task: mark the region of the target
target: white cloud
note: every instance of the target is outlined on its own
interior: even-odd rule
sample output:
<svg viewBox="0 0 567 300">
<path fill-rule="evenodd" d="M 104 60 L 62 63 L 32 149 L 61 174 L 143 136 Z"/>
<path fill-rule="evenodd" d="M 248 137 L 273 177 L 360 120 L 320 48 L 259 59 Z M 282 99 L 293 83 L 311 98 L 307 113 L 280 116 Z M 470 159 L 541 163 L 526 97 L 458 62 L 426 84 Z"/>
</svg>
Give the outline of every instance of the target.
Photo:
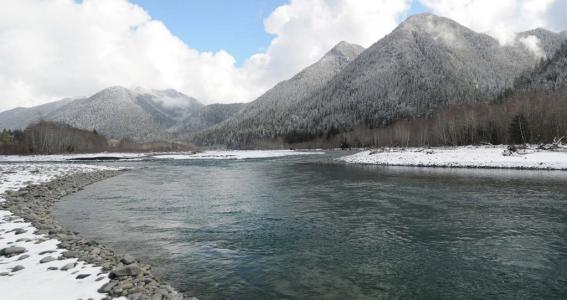
<svg viewBox="0 0 567 300">
<path fill-rule="evenodd" d="M 567 13 L 566 0 L 418 0 L 425 6 L 430 9 L 433 13 L 450 18 L 478 32 L 485 32 L 497 38 L 504 44 L 514 41 L 515 37 L 515 33 L 541 27 L 558 31 L 567 29 Z"/>
<path fill-rule="evenodd" d="M 540 40 L 536 36 L 530 35 L 531 36 L 524 37 L 519 39 L 519 42 L 530 51 L 537 57 L 541 58 L 545 58 L 546 56 L 545 52 L 544 51 L 540 46 Z"/>
<path fill-rule="evenodd" d="M 111 85 L 156 89 L 173 88 L 207 103 L 220 102 L 251 101 L 279 81 L 289 78 L 303 68 L 317 60 L 334 45 L 343 40 L 367 47 L 391 31 L 407 13 L 412 0 L 292 0 L 274 10 L 265 20 L 265 30 L 275 36 L 265 51 L 252 55 L 242 66 L 237 68 L 234 57 L 224 50 L 216 52 L 200 52 L 191 48 L 170 32 L 162 22 L 155 20 L 142 8 L 125 0 L 0 0 L 0 111 L 18 106 L 30 106 L 65 97 L 86 96 Z M 478 31 L 491 33 L 504 39 L 508 33 L 543 26 L 553 29 L 567 29 L 566 0 L 413 0 L 420 1 L 435 13 L 447 16 Z M 537 41 L 525 40 L 526 47 L 537 47 Z"/>
<path fill-rule="evenodd" d="M 268 79 L 262 84 L 265 88 L 274 82 L 291 76 L 318 59 L 331 48 L 342 40 L 368 47 L 393 30 L 399 22 L 399 17 L 409 9 L 411 0 L 293 0 L 289 4 L 278 7 L 265 21 L 265 29 L 276 36 L 265 53 L 257 54 L 251 57 L 245 65 L 253 75 Z"/>
<path fill-rule="evenodd" d="M 140 86 L 155 88 L 175 88 L 206 100 L 235 99 L 251 97 L 244 73 L 234 68 L 234 58 L 222 50 L 216 53 L 200 52 L 190 48 L 168 30 L 162 22 L 154 20 L 141 8 L 124 0 L 86 0 L 80 3 L 70 0 L 39 1 L 35 0 L 20 0 L 3 3 L 0 12 L 0 87 L 1 95 L 0 110 L 16 106 L 27 106 L 63 97 L 88 95 L 111 85 Z"/>
<path fill-rule="evenodd" d="M 226 51 L 202 52 L 190 48 L 168 30 L 162 22 L 153 19 L 140 7 L 123 0 L 86 0 L 79 2 L 72 0 L 3 0 L 0 12 L 0 110 L 21 106 L 30 106 L 61 98 L 88 95 L 108 86 L 117 85 L 160 89 L 173 88 L 208 103 L 219 102 L 250 101 L 279 81 L 286 79 L 319 58 L 337 42 L 344 40 L 368 46 L 395 27 L 398 15 L 407 9 L 410 0 L 295 0 L 276 9 L 265 21 L 265 29 L 276 36 L 265 52 L 253 55 L 241 68 L 236 67 L 234 58 Z"/>
</svg>

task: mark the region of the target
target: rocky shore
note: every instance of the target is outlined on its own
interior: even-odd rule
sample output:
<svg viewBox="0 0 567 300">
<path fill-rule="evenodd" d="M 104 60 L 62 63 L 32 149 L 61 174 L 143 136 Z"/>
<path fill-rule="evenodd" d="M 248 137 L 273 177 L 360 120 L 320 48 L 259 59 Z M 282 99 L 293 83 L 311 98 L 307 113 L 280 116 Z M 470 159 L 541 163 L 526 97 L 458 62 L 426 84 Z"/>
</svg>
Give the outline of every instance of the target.
<svg viewBox="0 0 567 300">
<path fill-rule="evenodd" d="M 128 255 L 122 256 L 96 242 L 83 239 L 76 233 L 61 226 L 51 215 L 51 210 L 54 204 L 66 195 L 79 191 L 85 186 L 117 175 L 124 171 L 110 170 L 104 170 L 95 172 L 77 173 L 61 177 L 47 183 L 36 185 L 31 185 L 14 192 L 7 192 L 4 196 L 5 201 L 0 204 L 0 209 L 9 211 L 15 215 L 5 217 L 2 223 L 20 217 L 33 225 L 34 233 L 45 238 L 33 242 L 39 243 L 54 239 L 60 242 L 56 247 L 63 251 L 47 251 L 40 253 L 41 257 L 39 263 L 47 265 L 51 262 L 60 260 L 78 259 L 59 267 L 51 266 L 46 270 L 57 271 L 71 271 L 78 281 L 90 276 L 96 277 L 96 282 L 102 282 L 98 292 L 108 295 L 103 299 L 110 299 L 114 298 L 164 300 L 169 299 L 187 299 L 167 284 L 156 278 L 151 272 L 151 266 L 147 265 Z M 0 257 L 13 257 L 18 256 L 16 260 L 24 260 L 29 258 L 26 247 L 18 245 L 12 245 L 6 248 L 0 249 Z M 85 262 L 101 268 L 102 272 L 95 274 L 83 273 L 77 266 L 79 261 Z M 9 233 L 17 235 L 24 233 L 31 228 L 15 228 Z M 19 239 L 14 242 L 31 242 L 24 239 Z M 24 266 L 15 266 L 11 272 L 19 271 L 15 270 Z M 13 276 L 7 273 L 2 276 Z M 9 232 L 0 232 L 4 234 Z"/>
</svg>

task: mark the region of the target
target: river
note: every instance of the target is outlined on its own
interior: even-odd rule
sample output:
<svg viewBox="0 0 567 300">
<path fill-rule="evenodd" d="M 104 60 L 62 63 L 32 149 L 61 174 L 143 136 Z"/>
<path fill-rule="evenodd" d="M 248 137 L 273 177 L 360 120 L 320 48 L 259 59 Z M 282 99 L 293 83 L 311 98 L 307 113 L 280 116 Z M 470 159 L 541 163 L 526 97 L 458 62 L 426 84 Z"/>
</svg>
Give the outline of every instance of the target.
<svg viewBox="0 0 567 300">
<path fill-rule="evenodd" d="M 54 213 L 58 220 L 87 238 L 97 240 L 123 253 L 129 253 L 153 265 L 155 273 L 179 290 L 202 299 L 373 299 L 387 298 L 452 299 L 476 299 L 567 298 L 567 173 L 543 171 L 400 168 L 351 166 L 332 162 L 336 154 L 242 160 L 168 160 L 131 163 L 134 169 L 122 175 L 90 186 L 58 203 Z"/>
</svg>

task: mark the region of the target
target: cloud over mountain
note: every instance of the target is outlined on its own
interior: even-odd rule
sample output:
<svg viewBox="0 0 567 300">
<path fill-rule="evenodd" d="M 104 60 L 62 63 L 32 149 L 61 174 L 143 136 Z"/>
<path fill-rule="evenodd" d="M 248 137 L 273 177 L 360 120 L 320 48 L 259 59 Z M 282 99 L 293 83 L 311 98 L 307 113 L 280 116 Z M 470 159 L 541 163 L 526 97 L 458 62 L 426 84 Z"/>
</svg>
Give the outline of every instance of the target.
<svg viewBox="0 0 567 300">
<path fill-rule="evenodd" d="M 343 40 L 367 47 L 394 29 L 411 7 L 412 0 L 293 0 L 275 9 L 265 20 L 265 31 L 275 36 L 265 52 L 254 54 L 240 68 L 236 65 L 234 57 L 224 49 L 214 52 L 200 52 L 176 37 L 161 21 L 153 19 L 144 9 L 125 0 L 56 0 L 52 1 L 34 0 L 19 0 L 3 3 L 0 13 L 0 111 L 18 106 L 30 106 L 61 98 L 85 96 L 112 85 L 158 89 L 173 88 L 207 103 L 241 101 L 251 101 L 280 81 L 286 79 L 319 59 L 334 45 Z M 508 32 L 541 26 L 556 29 L 565 29 L 565 0 L 514 0 L 490 1 L 478 0 L 460 1 L 438 0 L 419 0 L 435 13 L 450 17 L 478 31 L 501 28 Z M 537 40 L 526 39 L 526 46 L 537 50 Z"/>
</svg>

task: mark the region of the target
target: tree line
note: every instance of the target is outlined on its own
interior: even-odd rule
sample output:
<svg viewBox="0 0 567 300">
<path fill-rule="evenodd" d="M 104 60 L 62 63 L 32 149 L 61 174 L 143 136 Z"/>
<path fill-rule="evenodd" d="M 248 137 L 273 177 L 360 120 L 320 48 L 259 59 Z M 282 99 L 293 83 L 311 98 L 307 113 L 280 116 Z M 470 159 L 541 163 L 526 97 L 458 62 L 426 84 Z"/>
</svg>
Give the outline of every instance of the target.
<svg viewBox="0 0 567 300">
<path fill-rule="evenodd" d="M 293 143 L 297 136 L 287 137 L 273 142 L 273 144 L 292 144 L 297 147 L 336 147 L 340 145 L 352 147 L 371 147 L 394 146 L 405 147 L 428 146 L 452 146 L 482 144 L 520 144 L 529 143 L 540 144 L 553 142 L 555 138 L 567 136 L 567 87 L 556 90 L 522 90 L 514 92 L 505 98 L 495 103 L 485 103 L 452 105 L 440 110 L 431 117 L 411 120 L 401 120 L 383 128 L 375 128 L 361 127 L 346 131 L 334 130 L 319 134 L 309 141 Z"/>
<path fill-rule="evenodd" d="M 94 153 L 108 151 L 120 152 L 191 151 L 197 150 L 193 145 L 179 142 L 156 142 L 140 143 L 134 142 L 128 139 L 118 140 L 108 140 L 105 136 L 100 134 L 95 130 L 86 130 L 75 128 L 67 124 L 42 120 L 36 123 L 31 124 L 25 130 L 2 130 L 0 134 L 0 155 L 54 154 L 71 153 Z"/>
<path fill-rule="evenodd" d="M 108 147 L 107 139 L 95 131 L 91 131 L 74 128 L 66 124 L 44 121 L 40 121 L 30 125 L 24 130 L 3 130 L 0 136 L 0 154 L 46 154 L 69 153 L 79 153 L 98 152 L 105 151 Z"/>
</svg>

